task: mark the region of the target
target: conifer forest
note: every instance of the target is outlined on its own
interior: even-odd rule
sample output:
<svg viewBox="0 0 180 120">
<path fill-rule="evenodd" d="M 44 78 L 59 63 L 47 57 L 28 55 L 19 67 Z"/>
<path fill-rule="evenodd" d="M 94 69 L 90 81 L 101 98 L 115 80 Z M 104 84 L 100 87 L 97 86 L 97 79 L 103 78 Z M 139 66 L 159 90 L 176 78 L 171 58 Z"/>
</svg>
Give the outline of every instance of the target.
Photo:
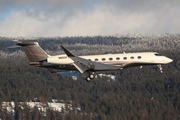
<svg viewBox="0 0 180 120">
<path fill-rule="evenodd" d="M 90 82 L 86 82 L 85 77 L 81 75 L 75 80 L 71 77 L 67 77 L 56 74 L 51 74 L 47 69 L 30 66 L 25 54 L 21 48 L 9 49 L 6 48 L 15 44 L 11 41 L 15 39 L 21 40 L 28 39 L 22 37 L 14 38 L 0 37 L 0 102 L 8 102 L 15 101 L 15 114 L 13 118 L 9 113 L 2 109 L 2 104 L 0 104 L 0 119 L 4 120 L 83 120 L 176 120 L 180 119 L 180 34 L 161 34 L 157 35 L 130 34 L 126 35 L 98 36 L 89 36 L 83 37 L 79 36 L 69 37 L 44 37 L 32 38 L 37 40 L 42 48 L 50 55 L 65 54 L 61 48 L 61 44 L 77 55 L 85 55 L 118 53 L 141 52 L 157 52 L 174 60 L 173 62 L 162 66 L 163 70 L 163 74 L 160 74 L 157 66 L 153 66 L 133 67 L 114 72 L 107 72 L 106 74 L 114 75 L 116 79 L 112 79 L 106 76 L 102 77 L 98 76 Z M 63 101 L 63 103 L 72 105 L 72 109 L 67 112 L 60 113 L 56 111 L 48 110 L 46 112 L 46 116 L 43 116 L 42 112 L 35 108 L 31 111 L 26 104 L 23 109 L 17 104 L 20 102 L 26 102 L 33 101 L 34 97 L 39 99 L 37 100 L 44 103 L 49 102 L 53 99 L 57 99 L 59 101 Z M 80 110 L 76 112 L 75 108 L 80 108 Z"/>
</svg>

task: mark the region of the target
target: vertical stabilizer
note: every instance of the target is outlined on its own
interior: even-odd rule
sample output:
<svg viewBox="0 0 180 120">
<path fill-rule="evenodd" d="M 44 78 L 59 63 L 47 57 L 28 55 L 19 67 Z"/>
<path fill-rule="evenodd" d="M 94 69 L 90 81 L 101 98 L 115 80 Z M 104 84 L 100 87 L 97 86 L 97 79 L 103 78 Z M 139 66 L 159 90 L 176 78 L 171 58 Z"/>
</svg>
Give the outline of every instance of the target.
<svg viewBox="0 0 180 120">
<path fill-rule="evenodd" d="M 30 62 L 35 62 L 42 61 L 47 59 L 48 55 L 39 45 L 37 41 L 25 41 L 21 42 L 17 41 L 15 44 L 22 47 L 27 57 Z"/>
</svg>

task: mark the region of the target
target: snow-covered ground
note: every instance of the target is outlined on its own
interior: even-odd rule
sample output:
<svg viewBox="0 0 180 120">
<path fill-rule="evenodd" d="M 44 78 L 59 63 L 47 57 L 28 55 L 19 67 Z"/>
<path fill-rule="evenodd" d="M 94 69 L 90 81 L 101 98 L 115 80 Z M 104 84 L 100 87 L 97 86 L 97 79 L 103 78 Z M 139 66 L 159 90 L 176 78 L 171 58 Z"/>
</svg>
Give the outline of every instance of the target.
<svg viewBox="0 0 180 120">
<path fill-rule="evenodd" d="M 29 106 L 30 109 L 33 109 L 35 107 L 39 108 L 37 109 L 42 111 L 45 112 L 46 112 L 47 108 L 48 109 L 56 111 L 61 112 L 64 107 L 65 109 L 65 103 L 60 103 L 48 102 L 44 104 L 43 104 L 40 102 L 21 102 L 17 103 L 21 109 L 25 109 L 23 107 L 23 105 L 25 105 Z M 2 110 L 6 110 L 8 114 L 9 113 L 14 114 L 15 112 L 15 102 L 2 102 Z M 70 104 L 68 104 L 68 108 L 71 109 L 72 109 Z"/>
</svg>

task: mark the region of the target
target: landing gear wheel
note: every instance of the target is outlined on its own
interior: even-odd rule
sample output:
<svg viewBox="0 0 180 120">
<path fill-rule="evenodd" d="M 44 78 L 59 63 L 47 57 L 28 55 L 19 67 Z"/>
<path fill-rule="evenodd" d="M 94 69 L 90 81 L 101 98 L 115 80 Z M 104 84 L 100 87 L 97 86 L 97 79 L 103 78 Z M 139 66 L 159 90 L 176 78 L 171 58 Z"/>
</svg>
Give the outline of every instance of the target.
<svg viewBox="0 0 180 120">
<path fill-rule="evenodd" d="M 156 66 L 160 67 L 159 68 L 160 73 L 162 74 L 163 72 L 161 64 Z"/>
<path fill-rule="evenodd" d="M 91 80 L 90 76 L 89 78 L 88 76 L 86 79 L 87 82 L 90 82 Z"/>
<path fill-rule="evenodd" d="M 94 80 L 95 75 L 94 72 L 89 72 L 89 75 L 86 79 L 87 82 L 90 82 L 93 78 Z"/>
<path fill-rule="evenodd" d="M 94 78 L 94 74 L 92 74 L 88 76 L 90 77 L 88 78 L 93 79 Z"/>
</svg>

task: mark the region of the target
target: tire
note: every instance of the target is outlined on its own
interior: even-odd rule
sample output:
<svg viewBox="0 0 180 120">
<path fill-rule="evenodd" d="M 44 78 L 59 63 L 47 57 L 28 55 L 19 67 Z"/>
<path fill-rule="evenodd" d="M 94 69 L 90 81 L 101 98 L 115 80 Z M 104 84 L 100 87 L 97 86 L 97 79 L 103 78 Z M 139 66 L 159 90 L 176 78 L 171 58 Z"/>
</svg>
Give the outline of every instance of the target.
<svg viewBox="0 0 180 120">
<path fill-rule="evenodd" d="M 86 79 L 87 82 L 90 82 L 91 80 L 90 76 L 89 78 L 88 76 Z"/>
</svg>

